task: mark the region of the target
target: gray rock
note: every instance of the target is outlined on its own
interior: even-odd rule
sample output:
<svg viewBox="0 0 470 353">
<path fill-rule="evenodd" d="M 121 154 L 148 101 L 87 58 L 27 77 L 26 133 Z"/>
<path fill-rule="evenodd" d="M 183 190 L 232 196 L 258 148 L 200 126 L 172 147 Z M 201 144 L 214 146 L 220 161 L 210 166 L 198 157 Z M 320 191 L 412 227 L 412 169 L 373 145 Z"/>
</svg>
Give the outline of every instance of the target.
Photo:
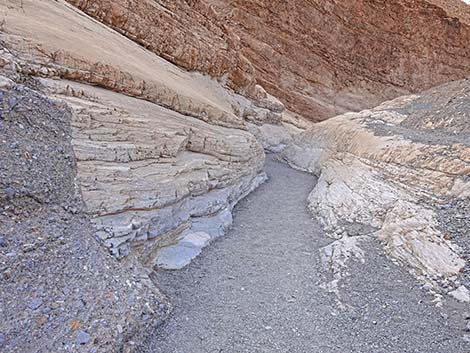
<svg viewBox="0 0 470 353">
<path fill-rule="evenodd" d="M 10 108 L 11 109 L 12 109 L 17 105 L 18 101 L 19 100 L 15 97 L 10 97 L 8 100 L 8 101 Z"/>
<path fill-rule="evenodd" d="M 157 256 L 156 263 L 159 268 L 171 270 L 175 270 L 180 269 L 188 265 L 191 261 L 193 259 L 200 254 L 202 248 L 194 247 L 190 247 L 178 244 L 177 245 L 171 246 L 161 249 Z"/>
<path fill-rule="evenodd" d="M 5 236 L 1 235 L 0 236 L 0 247 L 8 247 L 8 241 Z"/>
<path fill-rule="evenodd" d="M 4 345 L 6 341 L 6 335 L 4 333 L 0 332 L 0 347 Z"/>
<path fill-rule="evenodd" d="M 91 337 L 89 334 L 83 331 L 77 331 L 77 337 L 76 339 L 78 344 L 83 345 L 87 344 L 90 341 Z"/>
<path fill-rule="evenodd" d="M 12 187 L 8 187 L 4 189 L 5 192 L 7 196 L 8 200 L 10 200 L 11 201 L 14 197 L 16 193 L 15 189 L 11 188 Z"/>
<path fill-rule="evenodd" d="M 39 308 L 43 303 L 42 299 L 40 298 L 34 298 L 28 305 L 30 309 L 35 310 Z"/>
</svg>

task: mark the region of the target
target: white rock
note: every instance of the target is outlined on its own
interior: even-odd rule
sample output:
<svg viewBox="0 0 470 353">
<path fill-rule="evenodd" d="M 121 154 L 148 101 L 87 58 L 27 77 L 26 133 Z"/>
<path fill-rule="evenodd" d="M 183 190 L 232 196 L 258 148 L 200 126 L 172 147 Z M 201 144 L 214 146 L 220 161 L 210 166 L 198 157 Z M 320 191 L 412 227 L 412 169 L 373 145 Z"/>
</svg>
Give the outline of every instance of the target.
<svg viewBox="0 0 470 353">
<path fill-rule="evenodd" d="M 459 301 L 463 302 L 470 303 L 470 294 L 469 290 L 463 285 L 457 288 L 457 289 L 450 292 L 448 294 L 453 297 Z"/>
</svg>

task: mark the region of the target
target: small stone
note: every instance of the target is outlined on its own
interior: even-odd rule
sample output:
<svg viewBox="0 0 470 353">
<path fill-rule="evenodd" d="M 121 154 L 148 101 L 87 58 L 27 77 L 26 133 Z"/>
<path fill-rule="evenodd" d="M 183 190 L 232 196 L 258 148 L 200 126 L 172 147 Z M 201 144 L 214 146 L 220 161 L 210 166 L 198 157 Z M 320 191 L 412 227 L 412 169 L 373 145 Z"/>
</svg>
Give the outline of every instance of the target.
<svg viewBox="0 0 470 353">
<path fill-rule="evenodd" d="M 39 308 L 43 303 L 42 299 L 40 298 L 34 298 L 29 304 L 29 308 L 33 310 L 35 310 Z"/>
<path fill-rule="evenodd" d="M 91 337 L 89 334 L 83 331 L 77 331 L 77 343 L 81 345 L 85 345 L 86 344 L 90 341 Z"/>
<path fill-rule="evenodd" d="M 468 332 L 470 332 L 470 322 L 468 322 L 466 326 L 466 327 L 465 331 Z"/>
<path fill-rule="evenodd" d="M 49 223 L 53 223 L 56 222 L 56 218 L 52 216 L 53 217 L 48 217 L 48 219 L 47 219 Z"/>
<path fill-rule="evenodd" d="M 0 247 L 4 247 L 2 248 L 8 247 L 8 241 L 5 236 L 0 235 Z"/>
<path fill-rule="evenodd" d="M 8 100 L 8 102 L 10 109 L 14 108 L 17 104 L 18 103 L 18 99 L 15 97 L 10 97 Z"/>
<path fill-rule="evenodd" d="M 12 187 L 8 187 L 4 189 L 4 191 L 6 194 L 9 201 L 11 201 L 14 197 L 16 193 L 15 189 L 11 188 Z"/>
<path fill-rule="evenodd" d="M 470 293 L 468 289 L 464 286 L 463 285 L 461 286 L 455 290 L 448 293 L 450 295 L 459 301 L 463 302 L 470 303 Z"/>
<path fill-rule="evenodd" d="M 22 249 L 24 253 L 27 253 L 33 251 L 35 249 L 35 245 L 33 244 L 24 244 L 23 246 L 22 244 Z"/>
<path fill-rule="evenodd" d="M 7 257 L 11 259 L 15 259 L 17 257 L 17 253 L 15 252 L 10 252 L 6 254 Z"/>
<path fill-rule="evenodd" d="M 4 333 L 0 332 L 0 347 L 4 345 L 6 341 L 6 335 Z"/>
<path fill-rule="evenodd" d="M 47 323 L 48 319 L 49 318 L 45 315 L 41 315 L 36 318 L 36 323 L 41 326 L 42 326 Z"/>
</svg>

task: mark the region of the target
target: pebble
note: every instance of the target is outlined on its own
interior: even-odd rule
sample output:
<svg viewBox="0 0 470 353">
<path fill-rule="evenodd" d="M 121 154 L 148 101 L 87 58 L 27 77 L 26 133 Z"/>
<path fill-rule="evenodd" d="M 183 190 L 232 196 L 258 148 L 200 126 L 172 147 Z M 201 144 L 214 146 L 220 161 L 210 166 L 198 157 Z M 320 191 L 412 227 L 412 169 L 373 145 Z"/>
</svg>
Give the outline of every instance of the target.
<svg viewBox="0 0 470 353">
<path fill-rule="evenodd" d="M 19 142 L 17 141 L 13 142 L 9 145 L 10 150 L 11 149 L 12 149 L 16 148 L 19 144 Z"/>
<path fill-rule="evenodd" d="M 12 187 L 8 187 L 4 189 L 5 192 L 7 196 L 9 201 L 11 201 L 14 197 L 16 192 L 15 189 L 11 188 Z"/>
<path fill-rule="evenodd" d="M 5 344 L 6 340 L 6 338 L 5 334 L 0 332 L 0 347 Z"/>
<path fill-rule="evenodd" d="M 55 217 L 51 216 L 53 217 L 48 217 L 48 219 L 47 219 L 49 223 L 53 223 L 57 221 Z"/>
<path fill-rule="evenodd" d="M 2 248 L 8 247 L 8 242 L 6 238 L 5 237 L 5 236 L 0 235 L 0 247 L 4 247 Z"/>
<path fill-rule="evenodd" d="M 10 109 L 13 109 L 16 105 L 18 103 L 18 99 L 14 97 L 10 97 L 8 100 L 8 102 Z"/>
<path fill-rule="evenodd" d="M 29 308 L 33 310 L 35 310 L 39 308 L 43 303 L 42 299 L 40 298 L 34 298 L 29 304 Z"/>
<path fill-rule="evenodd" d="M 91 337 L 89 334 L 83 331 L 77 331 L 77 343 L 81 345 L 85 345 L 86 344 L 90 341 Z"/>
</svg>

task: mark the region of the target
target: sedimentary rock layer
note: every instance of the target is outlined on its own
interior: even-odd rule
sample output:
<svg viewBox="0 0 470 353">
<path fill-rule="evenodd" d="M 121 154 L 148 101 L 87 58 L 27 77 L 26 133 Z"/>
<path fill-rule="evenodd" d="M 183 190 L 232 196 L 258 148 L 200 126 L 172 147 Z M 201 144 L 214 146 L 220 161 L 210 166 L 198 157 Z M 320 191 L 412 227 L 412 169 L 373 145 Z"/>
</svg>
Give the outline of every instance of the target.
<svg viewBox="0 0 470 353">
<path fill-rule="evenodd" d="M 219 12 L 227 14 L 226 19 L 241 39 L 244 54 L 256 68 L 256 80 L 271 93 L 283 101 L 288 108 L 314 120 L 321 120 L 346 111 L 353 111 L 374 106 L 385 100 L 410 92 L 417 92 L 448 81 L 466 77 L 470 67 L 470 52 L 467 44 L 470 39 L 470 25 L 449 8 L 458 1 L 414 1 L 409 0 L 375 1 L 366 0 L 354 1 L 309 1 L 291 0 L 287 1 L 241 0 L 224 1 L 212 0 Z"/>
<path fill-rule="evenodd" d="M 73 5 L 156 53 L 189 70 L 201 71 L 219 79 L 240 92 L 254 98 L 253 86 L 255 81 L 282 101 L 289 109 L 317 122 L 347 111 L 354 111 L 375 106 L 381 102 L 407 93 L 421 91 L 441 83 L 466 77 L 470 67 L 470 52 L 467 44 L 470 40 L 470 21 L 460 0 L 448 0 L 338 1 L 334 0 L 322 1 L 210 0 L 186 1 L 127 1 L 67 0 Z"/>
<path fill-rule="evenodd" d="M 185 71 L 89 17 L 63 1 L 14 1 L 0 6 L 5 24 L 0 36 L 4 45 L 0 54 L 0 68 L 19 78 L 29 75 L 44 78 L 41 82 L 48 94 L 65 103 L 72 110 L 73 144 L 78 163 L 78 179 L 87 209 L 97 228 L 97 236 L 118 258 L 127 255 L 131 245 L 138 245 L 144 261 L 153 259 L 155 250 L 193 232 L 206 232 L 212 238 L 221 234 L 230 223 L 230 212 L 235 203 L 265 179 L 262 170 L 264 159 L 263 147 L 247 129 L 262 137 L 264 147 L 283 145 L 291 137 L 280 123 L 286 114 L 283 105 L 257 85 L 252 87 L 257 99 L 250 100 L 225 88 L 211 77 Z M 269 139 L 263 124 L 272 124 L 277 136 Z M 215 229 L 205 229 L 206 222 Z M 90 87 L 88 83 L 102 88 Z"/>
<path fill-rule="evenodd" d="M 188 70 L 208 73 L 213 77 L 226 81 L 229 86 L 238 90 L 245 91 L 253 88 L 255 83 L 254 74 L 254 69 L 247 59 L 243 57 L 239 38 L 230 30 L 214 10 L 210 3 L 205 1 L 163 0 L 156 1 L 150 0 L 113 1 L 109 0 L 99 1 L 66 0 L 71 4 L 150 50 L 175 64 Z"/>
<path fill-rule="evenodd" d="M 393 257 L 413 269 L 416 275 L 431 283 L 448 287 L 449 282 L 458 284 L 458 275 L 464 271 L 465 261 L 461 258 L 459 249 L 438 223 L 437 211 L 441 205 L 457 199 L 466 200 L 470 195 L 470 143 L 468 134 L 464 131 L 470 123 L 470 115 L 465 103 L 469 98 L 469 81 L 460 81 L 414 96 L 407 96 L 385 103 L 374 109 L 341 115 L 316 125 L 294 139 L 294 143 L 287 147 L 283 155 L 292 165 L 319 175 L 318 184 L 309 196 L 310 209 L 320 216 L 325 226 L 335 238 L 344 239 L 360 236 L 373 236 L 382 240 L 388 253 Z"/>
<path fill-rule="evenodd" d="M 87 208 L 99 231 L 98 235 L 117 257 L 128 255 L 130 243 L 143 243 L 148 240 L 158 241 L 157 237 L 177 229 L 182 230 L 204 231 L 215 237 L 220 235 L 216 228 L 204 229 L 197 225 L 205 217 L 213 217 L 226 211 L 230 212 L 235 203 L 263 181 L 264 152 L 262 147 L 251 134 L 245 131 L 211 125 L 194 118 L 188 117 L 154 104 L 108 91 L 70 82 L 56 82 L 43 80 L 55 97 L 67 102 L 73 113 L 73 144 L 78 163 L 78 179 Z M 144 244 L 142 250 L 148 254 L 150 244 Z"/>
<path fill-rule="evenodd" d="M 284 106 L 277 100 L 269 95 L 259 86 L 254 86 L 257 100 L 253 103 L 224 89 L 220 83 L 198 73 L 190 73 L 172 64 L 139 45 L 85 15 L 63 1 L 39 0 L 11 0 L 8 4 L 0 3 L 0 13 L 4 22 L 3 29 L 0 33 L 3 50 L 2 60 L 0 66 L 16 65 L 14 69 L 24 74 L 45 77 L 60 78 L 95 85 L 162 105 L 185 115 L 189 115 L 210 123 L 229 127 L 244 128 L 243 118 L 261 120 L 280 121 Z"/>
<path fill-rule="evenodd" d="M 131 338 L 142 335 L 164 317 L 169 308 L 162 295 L 145 273 L 143 266 L 134 258 L 129 257 L 120 263 L 110 256 L 94 239 L 94 228 L 88 216 L 83 211 L 84 205 L 77 179 L 77 162 L 72 144 L 72 114 L 65 104 L 52 99 L 39 92 L 0 76 L 0 310 L 0 351 L 5 352 L 104 352 L 125 351 L 132 346 Z"/>
</svg>

